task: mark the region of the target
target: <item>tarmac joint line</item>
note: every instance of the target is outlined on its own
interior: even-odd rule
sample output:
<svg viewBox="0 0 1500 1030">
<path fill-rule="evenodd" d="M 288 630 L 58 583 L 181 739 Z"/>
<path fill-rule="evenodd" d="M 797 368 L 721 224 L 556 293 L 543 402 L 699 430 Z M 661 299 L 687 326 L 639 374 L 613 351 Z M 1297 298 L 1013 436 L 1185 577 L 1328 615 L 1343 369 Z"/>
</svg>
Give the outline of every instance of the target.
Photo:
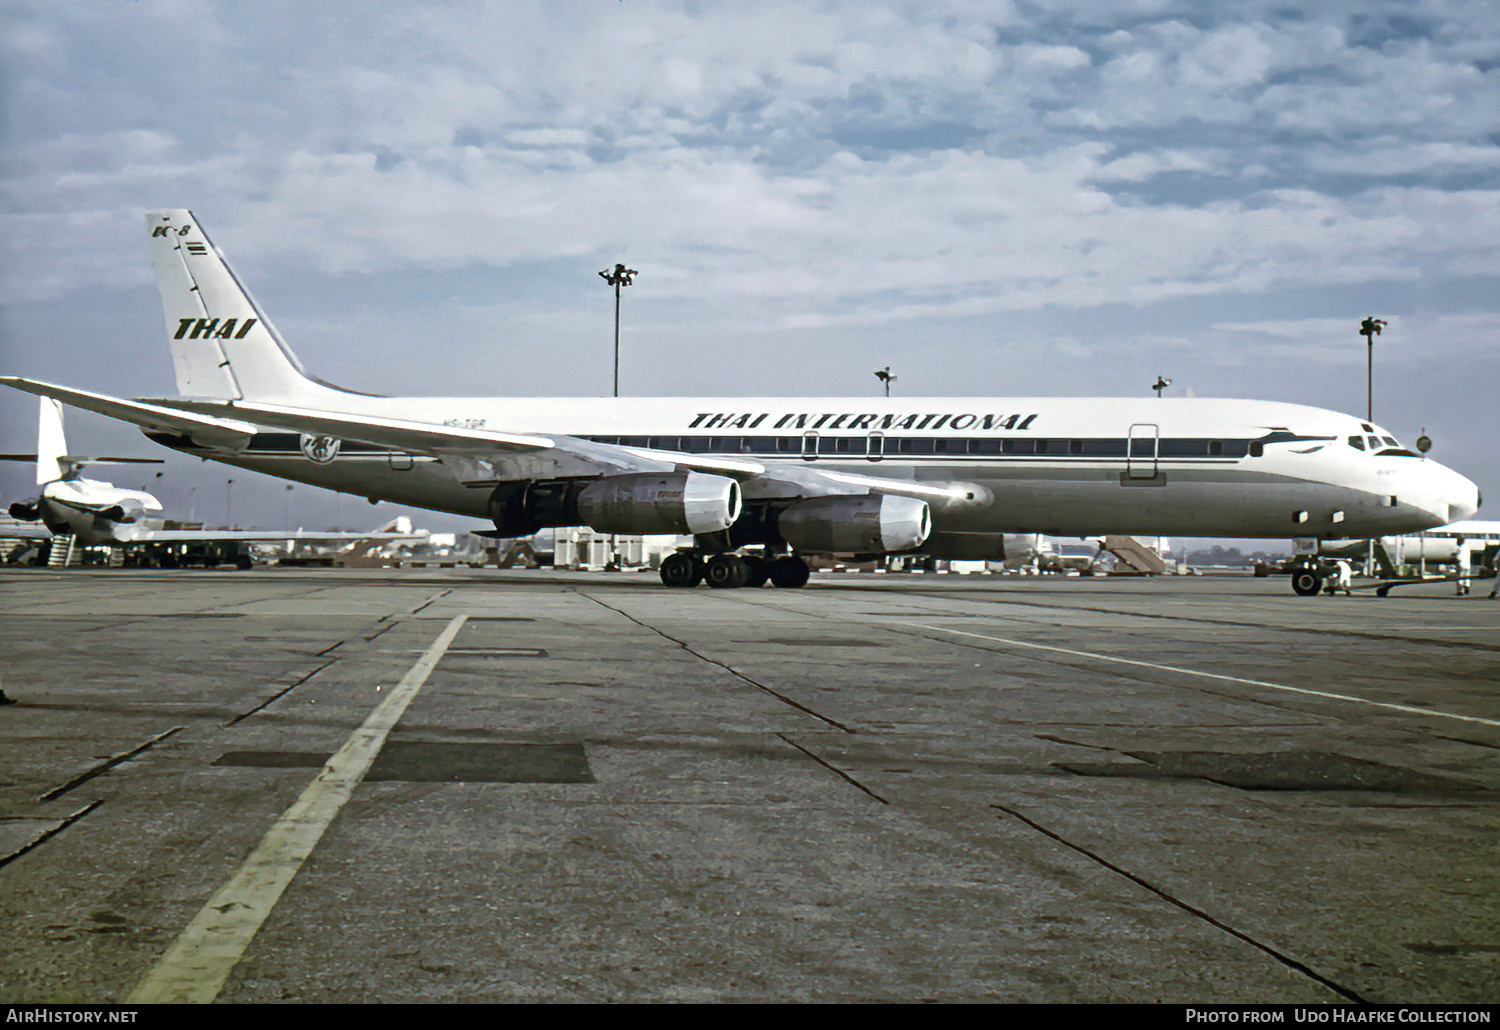
<svg viewBox="0 0 1500 1030">
<path fill-rule="evenodd" d="M 1347 1000 L 1359 1004 L 1368 1004 L 1367 1000 L 1352 990 L 1332 981 L 1305 964 L 1229 925 L 1161 888 L 1113 863 L 1094 852 L 1069 840 L 1008 806 L 992 803 L 990 807 L 1005 814 L 1106 869 L 1125 878 L 1175 907 L 1248 944 L 1288 967 L 1313 980 Z"/>
<path fill-rule="evenodd" d="M 112 755 L 62 784 L 40 795 L 37 800 L 43 802 L 52 800 L 145 751 L 185 728 L 179 725 L 155 735 L 140 745 Z"/>
<path fill-rule="evenodd" d="M 803 754 L 819 765 L 835 774 L 856 788 L 882 804 L 889 805 L 889 801 L 878 794 L 849 774 L 821 757 L 812 751 L 781 733 L 776 733 L 776 737 Z"/>
<path fill-rule="evenodd" d="M 583 597 L 643 628 L 648 630 L 669 641 L 699 660 L 718 667 L 745 683 L 785 704 L 845 733 L 854 734 L 858 731 L 847 725 L 817 711 L 755 680 L 725 663 L 697 651 L 685 642 L 639 619 L 620 609 L 582 591 L 576 591 Z"/>
<path fill-rule="evenodd" d="M 96 800 L 57 820 L 53 824 L 13 851 L 0 857 L 0 868 L 17 859 L 63 831 L 103 803 Z"/>
</svg>

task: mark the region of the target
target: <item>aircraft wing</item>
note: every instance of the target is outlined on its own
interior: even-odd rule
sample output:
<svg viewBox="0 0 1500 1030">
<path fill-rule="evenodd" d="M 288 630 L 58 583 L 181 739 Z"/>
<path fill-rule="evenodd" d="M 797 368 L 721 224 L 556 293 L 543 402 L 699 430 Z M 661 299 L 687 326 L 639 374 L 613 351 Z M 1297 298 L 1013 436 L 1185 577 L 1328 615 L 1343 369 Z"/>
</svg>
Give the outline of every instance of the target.
<svg viewBox="0 0 1500 1030">
<path fill-rule="evenodd" d="M 559 467 L 552 471 L 561 474 L 613 474 L 684 469 L 741 477 L 757 476 L 766 470 L 762 463 L 715 455 L 698 455 L 606 444 L 569 437 L 529 435 L 250 402 L 238 401 L 230 403 L 181 402 L 195 411 L 227 411 L 260 425 L 306 433 L 334 436 L 402 450 L 483 461 L 499 480 L 531 478 L 540 464 L 549 460 Z"/>
<path fill-rule="evenodd" d="M 0 540 L 33 539 L 51 539 L 53 535 L 49 529 L 40 522 L 32 523 L 16 523 L 0 522 Z"/>
<path fill-rule="evenodd" d="M 1 384 L 131 423 L 158 432 L 189 435 L 207 445 L 228 447 L 236 449 L 244 447 L 256 431 L 255 425 L 236 419 L 202 415 L 150 403 L 128 400 L 14 376 L 0 376 Z"/>
<path fill-rule="evenodd" d="M 228 410 L 255 423 L 299 432 L 323 434 L 452 459 L 464 482 L 513 481 L 544 475 L 608 475 L 634 472 L 695 471 L 727 476 L 742 481 L 747 499 L 758 500 L 851 494 L 891 494 L 941 502 L 974 501 L 977 488 L 973 484 L 930 483 L 791 465 L 773 465 L 727 455 L 689 453 L 603 443 L 564 436 L 532 436 L 241 401 L 223 407 L 205 402 L 186 402 L 196 410 Z"/>
<path fill-rule="evenodd" d="M 385 418 L 250 402 L 235 402 L 225 407 L 223 403 L 181 402 L 186 406 L 232 411 L 262 425 L 289 429 L 311 434 L 335 436 L 400 449 L 431 453 L 452 449 L 469 450 L 479 447 L 494 451 L 536 451 L 554 447 L 554 440 L 544 436 L 513 434 Z"/>
<path fill-rule="evenodd" d="M 259 426 L 360 441 L 401 450 L 432 455 L 451 463 L 460 481 L 473 484 L 665 471 L 697 471 L 733 477 L 741 482 L 748 500 L 772 500 L 849 494 L 889 494 L 957 504 L 977 499 L 974 484 L 918 482 L 912 479 L 827 470 L 808 465 L 776 464 L 718 454 L 694 454 L 595 442 L 572 437 L 504 433 L 491 430 L 261 403 L 167 399 L 155 402 L 126 400 L 17 377 L 0 376 L 0 383 L 158 431 L 184 434 L 209 445 L 243 448 Z"/>
<path fill-rule="evenodd" d="M 281 531 L 251 530 L 138 530 L 123 544 L 215 542 L 316 543 L 366 541 L 374 543 L 423 538 L 423 534 L 412 533 L 353 531 L 311 531 L 298 529 Z"/>
</svg>

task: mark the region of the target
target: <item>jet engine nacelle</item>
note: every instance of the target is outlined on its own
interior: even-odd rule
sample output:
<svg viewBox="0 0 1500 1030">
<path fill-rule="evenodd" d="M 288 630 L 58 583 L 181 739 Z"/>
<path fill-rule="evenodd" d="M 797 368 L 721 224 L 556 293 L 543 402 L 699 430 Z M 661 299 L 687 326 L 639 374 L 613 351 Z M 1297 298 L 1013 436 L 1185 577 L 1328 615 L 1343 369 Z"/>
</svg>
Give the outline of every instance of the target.
<svg viewBox="0 0 1500 1030">
<path fill-rule="evenodd" d="M 815 498 L 793 504 L 780 513 L 777 524 L 780 535 L 797 550 L 816 553 L 867 554 L 908 551 L 921 545 L 931 533 L 931 516 L 928 504 L 920 499 L 887 495 Z"/>
<path fill-rule="evenodd" d="M 40 513 L 38 507 L 34 504 L 27 504 L 20 501 L 9 505 L 8 512 L 11 517 L 23 521 L 33 522 L 40 520 Z"/>
<path fill-rule="evenodd" d="M 110 507 L 98 512 L 98 516 L 112 522 L 126 524 L 134 523 L 146 514 L 146 507 L 139 502 L 129 499 L 123 499 Z"/>
<path fill-rule="evenodd" d="M 592 483 L 579 492 L 576 503 L 579 520 L 599 532 L 635 534 L 707 534 L 727 530 L 739 517 L 742 507 L 741 491 L 736 480 L 717 475 L 690 472 L 686 473 L 646 473 L 605 478 Z"/>
<path fill-rule="evenodd" d="M 704 534 L 721 532 L 733 524 L 741 514 L 742 500 L 738 482 L 726 477 L 690 472 L 632 474 L 593 480 L 563 480 L 505 483 L 497 487 L 489 499 L 489 512 L 499 537 L 518 537 L 532 534 L 543 528 L 586 525 L 599 532 L 638 534 Z"/>
</svg>

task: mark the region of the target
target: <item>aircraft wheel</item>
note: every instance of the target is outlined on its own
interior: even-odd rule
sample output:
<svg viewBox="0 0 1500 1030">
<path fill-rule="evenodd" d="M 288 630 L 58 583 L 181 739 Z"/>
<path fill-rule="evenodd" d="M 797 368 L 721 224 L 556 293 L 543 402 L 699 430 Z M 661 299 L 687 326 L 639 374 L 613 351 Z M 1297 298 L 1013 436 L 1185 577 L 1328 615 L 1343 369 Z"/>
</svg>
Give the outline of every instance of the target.
<svg viewBox="0 0 1500 1030">
<path fill-rule="evenodd" d="M 705 573 L 705 578 L 711 588 L 736 588 L 744 586 L 748 581 L 750 572 L 749 567 L 743 559 L 733 555 L 717 555 L 708 562 Z"/>
<path fill-rule="evenodd" d="M 748 567 L 748 577 L 744 585 L 750 588 L 760 588 L 768 581 L 771 571 L 771 562 L 761 557 L 751 556 L 743 559 Z"/>
<path fill-rule="evenodd" d="M 253 559 L 248 555 L 244 554 L 240 554 L 235 557 L 234 563 L 237 569 L 244 571 L 253 568 Z"/>
<path fill-rule="evenodd" d="M 668 587 L 681 588 L 689 588 L 697 586 L 703 580 L 704 574 L 702 565 L 690 555 L 679 552 L 669 556 L 662 562 L 659 572 L 662 583 Z"/>
<path fill-rule="evenodd" d="M 1323 576 L 1315 570 L 1307 569 L 1302 569 L 1292 573 L 1292 587 L 1295 593 L 1301 596 L 1316 596 L 1321 590 L 1323 583 Z"/>
<path fill-rule="evenodd" d="M 810 576 L 810 569 L 802 559 L 794 557 L 782 557 L 771 563 L 770 578 L 773 585 L 780 588 L 799 588 L 805 586 Z"/>
</svg>

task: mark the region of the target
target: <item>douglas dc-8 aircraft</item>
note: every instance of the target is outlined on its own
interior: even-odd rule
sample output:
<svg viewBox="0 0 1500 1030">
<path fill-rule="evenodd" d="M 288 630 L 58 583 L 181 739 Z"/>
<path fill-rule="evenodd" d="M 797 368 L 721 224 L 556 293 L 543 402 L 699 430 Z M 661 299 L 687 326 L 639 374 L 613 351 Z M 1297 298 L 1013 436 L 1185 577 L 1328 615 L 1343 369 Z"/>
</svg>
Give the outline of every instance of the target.
<svg viewBox="0 0 1500 1030">
<path fill-rule="evenodd" d="M 136 424 L 152 439 L 174 449 L 296 481 L 437 510 L 489 517 L 499 537 L 523 536 L 549 526 L 587 525 L 600 532 L 693 534 L 696 546 L 663 562 L 660 577 L 669 586 L 804 585 L 809 571 L 801 555 L 920 552 L 949 558 L 1002 558 L 1002 532 L 1076 536 L 1123 534 L 1235 537 L 1368 537 L 1415 531 L 1465 518 L 1479 507 L 1477 486 L 1456 472 L 1404 449 L 1385 431 L 1351 416 L 1302 406 L 1245 400 L 1056 398 L 798 399 L 762 398 L 543 399 L 383 397 L 344 390 L 310 377 L 244 288 L 190 211 L 149 212 L 146 230 L 170 339 L 179 398 L 129 400 L 13 377 L 0 377 L 6 384 Z M 735 554 L 748 545 L 763 545 L 764 557 Z"/>
</svg>

